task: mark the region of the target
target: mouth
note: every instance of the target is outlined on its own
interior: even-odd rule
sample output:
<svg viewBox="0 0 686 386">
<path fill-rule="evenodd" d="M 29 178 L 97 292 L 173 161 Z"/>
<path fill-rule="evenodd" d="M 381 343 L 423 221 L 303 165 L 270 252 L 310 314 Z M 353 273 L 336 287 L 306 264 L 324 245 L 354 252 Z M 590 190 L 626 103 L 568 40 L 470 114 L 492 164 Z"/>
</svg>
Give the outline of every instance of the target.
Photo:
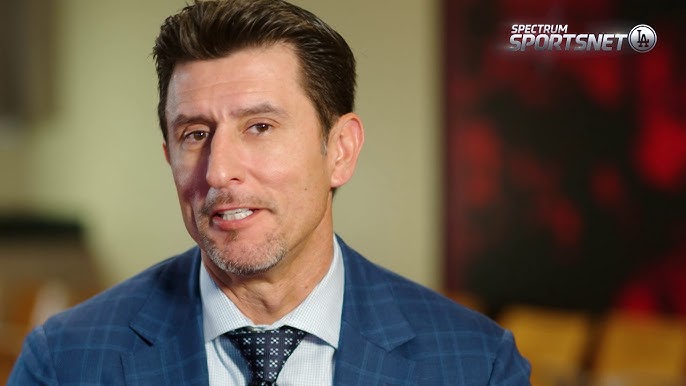
<svg viewBox="0 0 686 386">
<path fill-rule="evenodd" d="M 220 211 L 215 214 L 215 215 L 225 221 L 235 221 L 244 219 L 254 214 L 258 210 L 247 208 L 237 208 L 235 209 Z"/>
</svg>

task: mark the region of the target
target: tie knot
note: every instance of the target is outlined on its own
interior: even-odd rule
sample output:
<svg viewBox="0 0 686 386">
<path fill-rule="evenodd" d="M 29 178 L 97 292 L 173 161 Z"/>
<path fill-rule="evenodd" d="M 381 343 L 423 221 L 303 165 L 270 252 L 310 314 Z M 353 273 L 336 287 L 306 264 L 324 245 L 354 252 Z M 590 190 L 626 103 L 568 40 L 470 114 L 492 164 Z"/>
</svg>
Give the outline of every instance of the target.
<svg viewBox="0 0 686 386">
<path fill-rule="evenodd" d="M 305 332 L 290 326 L 284 326 L 277 329 L 269 330 L 261 330 L 250 327 L 241 328 L 228 332 L 227 336 L 240 352 L 247 362 L 252 374 L 250 385 L 269 386 L 274 385 L 279 373 L 286 361 L 305 336 Z"/>
</svg>

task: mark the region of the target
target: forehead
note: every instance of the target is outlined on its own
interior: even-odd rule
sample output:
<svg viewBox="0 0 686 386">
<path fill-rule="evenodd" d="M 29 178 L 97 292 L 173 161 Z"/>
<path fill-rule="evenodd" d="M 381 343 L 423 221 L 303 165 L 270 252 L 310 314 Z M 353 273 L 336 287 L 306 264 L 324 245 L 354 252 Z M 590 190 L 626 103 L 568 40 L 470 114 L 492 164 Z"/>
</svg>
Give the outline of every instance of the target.
<svg viewBox="0 0 686 386">
<path fill-rule="evenodd" d="M 166 107 L 166 113 L 168 121 L 179 109 L 193 105 L 220 101 L 240 104 L 262 103 L 264 98 L 280 98 L 306 97 L 301 81 L 301 70 L 299 60 L 292 46 L 284 43 L 269 46 L 243 49 L 221 58 L 206 60 L 197 60 L 178 63 L 175 67 L 168 88 L 168 97 Z"/>
</svg>

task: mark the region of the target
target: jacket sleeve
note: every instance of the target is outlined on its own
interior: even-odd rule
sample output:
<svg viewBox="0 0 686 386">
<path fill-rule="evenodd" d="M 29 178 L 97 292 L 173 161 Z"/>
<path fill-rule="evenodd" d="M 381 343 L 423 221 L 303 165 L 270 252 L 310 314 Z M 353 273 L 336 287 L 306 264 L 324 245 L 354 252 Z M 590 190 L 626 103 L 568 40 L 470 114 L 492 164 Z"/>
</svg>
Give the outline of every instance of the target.
<svg viewBox="0 0 686 386">
<path fill-rule="evenodd" d="M 505 330 L 502 336 L 499 350 L 495 359 L 491 376 L 489 382 L 489 386 L 523 386 L 530 385 L 530 372 L 531 370 L 529 362 L 520 354 L 516 346 L 513 335 L 510 331 Z"/>
<path fill-rule="evenodd" d="M 9 378 L 7 385 L 12 386 L 43 385 L 58 385 L 50 351 L 47 342 L 46 336 L 42 326 L 33 330 L 25 340 L 21 353 L 14 366 Z"/>
</svg>

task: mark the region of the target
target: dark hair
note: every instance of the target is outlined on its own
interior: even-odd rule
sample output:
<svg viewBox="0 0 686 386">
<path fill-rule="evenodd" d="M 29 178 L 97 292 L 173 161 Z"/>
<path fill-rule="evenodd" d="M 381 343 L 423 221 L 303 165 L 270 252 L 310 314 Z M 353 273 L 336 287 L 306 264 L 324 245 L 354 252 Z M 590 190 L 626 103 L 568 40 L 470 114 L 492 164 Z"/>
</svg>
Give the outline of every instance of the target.
<svg viewBox="0 0 686 386">
<path fill-rule="evenodd" d="M 356 76 L 354 55 L 346 42 L 338 33 L 316 16 L 310 12 L 281 0 L 197 0 L 192 4 L 187 6 L 178 13 L 167 18 L 163 24 L 154 46 L 153 51 L 158 79 L 159 102 L 158 115 L 163 136 L 167 140 L 167 126 L 165 112 L 170 80 L 176 64 L 180 62 L 221 58 L 242 49 L 267 46 L 280 43 L 288 43 L 293 46 L 301 66 L 300 83 L 317 110 L 322 129 L 323 138 L 327 138 L 330 129 L 336 118 L 353 110 L 354 106 Z"/>
</svg>

